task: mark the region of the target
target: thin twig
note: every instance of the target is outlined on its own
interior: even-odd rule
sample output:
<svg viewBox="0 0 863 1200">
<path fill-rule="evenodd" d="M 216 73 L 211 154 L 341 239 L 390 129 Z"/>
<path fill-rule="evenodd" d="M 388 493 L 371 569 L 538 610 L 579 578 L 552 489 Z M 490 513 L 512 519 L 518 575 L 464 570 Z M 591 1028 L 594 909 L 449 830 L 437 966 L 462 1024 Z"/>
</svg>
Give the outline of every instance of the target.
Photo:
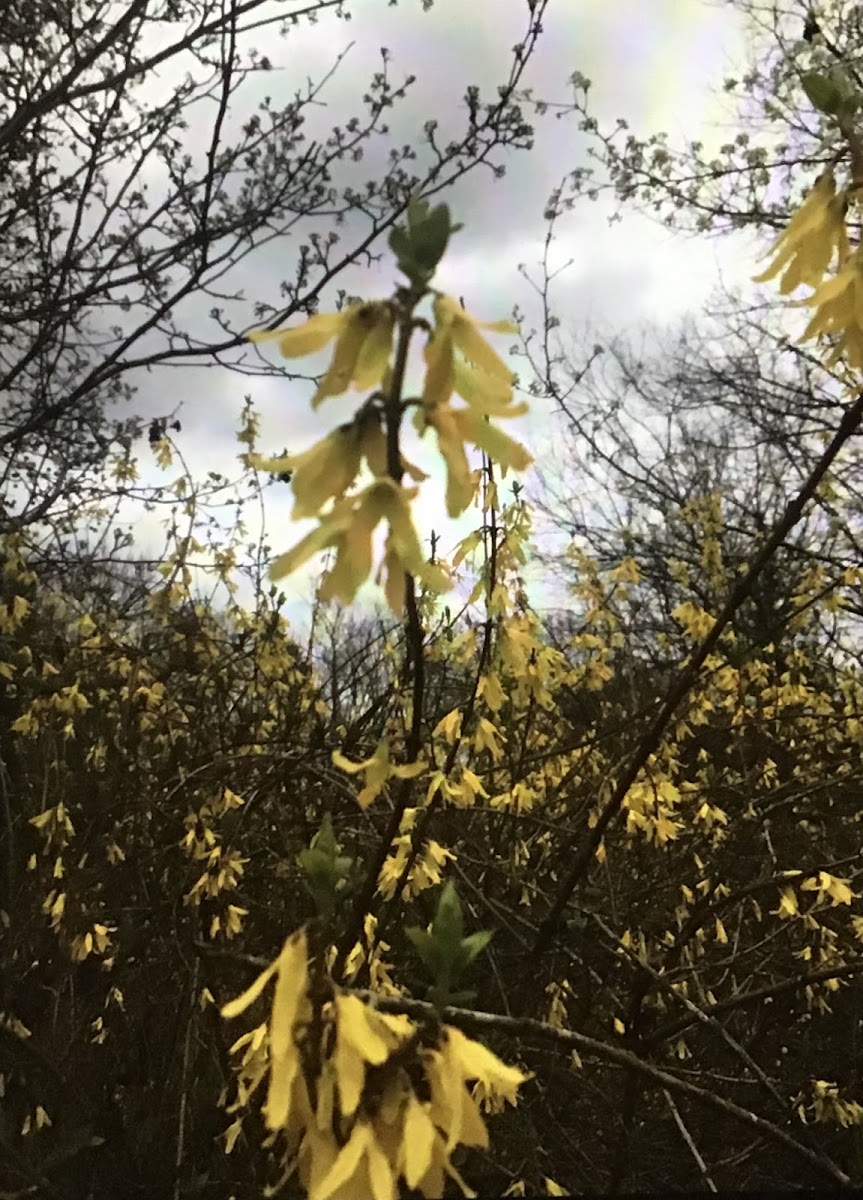
<svg viewBox="0 0 863 1200">
<path fill-rule="evenodd" d="M 174 1200 L 181 1200 L 181 1171 L 185 1150 L 185 1141 L 189 1070 L 191 1054 L 191 1043 L 195 1009 L 195 999 L 197 994 L 200 968 L 200 958 L 196 957 L 193 968 L 190 993 L 191 999 L 189 1014 L 187 1020 L 183 1052 L 177 1141 L 175 1159 L 175 1173 Z"/>
<path fill-rule="evenodd" d="M 678 1110 L 670 1093 L 667 1089 L 663 1089 L 664 1096 L 683 1139 L 696 1162 L 709 1190 L 714 1193 L 719 1192 L 709 1173 L 708 1168 Z"/>
</svg>

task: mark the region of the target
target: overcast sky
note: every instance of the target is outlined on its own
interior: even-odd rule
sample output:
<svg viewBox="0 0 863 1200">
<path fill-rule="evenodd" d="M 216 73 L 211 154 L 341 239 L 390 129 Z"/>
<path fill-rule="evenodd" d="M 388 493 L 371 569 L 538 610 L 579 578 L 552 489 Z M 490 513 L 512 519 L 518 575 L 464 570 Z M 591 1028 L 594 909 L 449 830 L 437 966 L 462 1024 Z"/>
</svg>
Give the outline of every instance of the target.
<svg viewBox="0 0 863 1200">
<path fill-rule="evenodd" d="M 552 0 L 543 36 L 524 79 L 539 98 L 564 104 L 573 98 L 569 78 L 575 70 L 592 79 L 591 111 L 606 127 L 622 116 L 639 137 L 664 129 L 673 144 L 699 137 L 707 145 L 726 141 L 730 111 L 720 85 L 740 66 L 743 49 L 740 16 L 727 5 L 695 0 Z M 524 35 L 527 0 L 437 0 L 427 13 L 419 1 L 353 0 L 350 23 L 328 15 L 265 47 L 275 71 L 250 82 L 245 111 L 232 114 L 236 123 L 245 120 L 264 91 L 289 94 L 328 73 L 340 52 L 347 52 L 306 127 L 309 139 L 325 138 L 331 127 L 362 111 L 361 99 L 385 45 L 391 53 L 391 78 L 397 82 L 410 72 L 418 79 L 390 121 L 394 143 L 413 142 L 431 115 L 439 121 L 441 145 L 461 127 L 460 100 L 470 82 L 491 90 L 508 74 L 512 46 Z M 558 222 L 553 265 L 574 262 L 554 283 L 553 303 L 569 342 L 591 346 L 597 334 L 642 329 L 645 322 L 665 325 L 703 305 L 720 278 L 735 285 L 753 273 L 751 259 L 734 240 L 695 240 L 674 234 L 629 210 L 612 226 L 608 203 L 586 201 Z M 495 181 L 487 171 L 475 172 L 442 197 L 465 228 L 455 238 L 434 284 L 464 300 L 474 314 L 491 319 L 507 316 L 517 304 L 530 327 L 537 314 L 535 299 L 517 266 L 537 272 L 547 228 L 542 215 L 549 195 L 567 171 L 586 164 L 586 140 L 573 116 L 558 120 L 551 115 L 536 121 L 535 149 L 510 156 L 505 178 Z M 213 470 L 236 474 L 236 427 L 245 394 L 250 393 L 262 417 L 262 451 L 303 450 L 354 411 L 356 393 L 327 401 L 315 415 L 309 410 L 310 382 L 247 376 L 220 369 L 161 368 L 141 378 L 135 408 L 147 417 L 166 412 L 181 397 L 183 431 L 178 440 L 194 477 Z M 279 306 L 278 280 L 289 277 L 299 237 L 245 265 L 237 279 L 249 304 L 244 326 L 253 322 L 255 299 Z M 422 534 L 436 528 L 444 552 L 478 520 L 472 512 L 456 525 L 443 516 L 441 474 L 430 438 L 415 459 L 432 474 L 417 515 Z M 311 526 L 290 522 L 290 490 L 282 487 L 266 491 L 268 540 L 276 552 L 291 546 Z M 387 256 L 379 269 L 354 268 L 337 281 L 351 294 L 389 295 L 396 275 Z M 536 403 L 529 417 L 510 428 L 539 456 L 552 428 L 552 414 Z M 290 617 L 302 622 L 321 561 L 284 583 Z M 135 530 L 140 552 L 159 551 L 158 519 L 137 514 Z M 374 162 L 369 154 L 362 162 L 345 164 L 343 178 L 358 188 L 373 174 Z M 327 356 L 293 368 L 321 370 Z M 145 478 L 157 479 L 143 452 Z M 334 293 L 322 297 L 321 310 L 331 309 Z M 275 347 L 265 348 L 268 359 L 279 362 Z M 188 137 L 204 137 L 193 123 Z"/>
</svg>

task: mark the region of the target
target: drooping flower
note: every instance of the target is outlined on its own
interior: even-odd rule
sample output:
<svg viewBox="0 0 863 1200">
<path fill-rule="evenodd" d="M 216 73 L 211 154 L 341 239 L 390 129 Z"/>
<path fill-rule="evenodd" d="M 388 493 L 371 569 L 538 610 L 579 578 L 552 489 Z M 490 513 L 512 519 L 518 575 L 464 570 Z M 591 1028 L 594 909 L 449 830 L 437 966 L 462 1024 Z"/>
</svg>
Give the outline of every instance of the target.
<svg viewBox="0 0 863 1200">
<path fill-rule="evenodd" d="M 835 344 L 824 364 L 831 368 L 843 357 L 847 366 L 853 369 L 863 369 L 863 247 L 858 247 L 839 273 L 819 286 L 811 296 L 799 304 L 815 308 L 815 312 L 802 336 L 802 342 L 822 335 L 834 338 Z"/>
<path fill-rule="evenodd" d="M 525 448 L 471 409 L 455 409 L 447 404 L 439 404 L 430 410 L 418 409 L 416 420 L 418 430 L 421 434 L 429 426 L 437 433 L 438 445 L 447 467 L 446 501 L 448 514 L 453 518 L 463 513 L 472 500 L 476 486 L 475 477 L 470 467 L 465 449 L 465 441 L 483 451 L 500 466 L 504 475 L 508 469 L 523 470 L 533 461 Z"/>
<path fill-rule="evenodd" d="M 789 294 L 802 284 L 818 288 L 836 251 L 840 267 L 850 253 L 845 223 L 848 193 L 844 190 L 836 194 L 834 173 L 831 168 L 820 176 L 803 203 L 769 252 L 774 255 L 773 261 L 763 273 L 754 277 L 754 282 L 766 282 L 784 270 L 780 286 L 780 293 Z"/>
<path fill-rule="evenodd" d="M 332 758 L 334 765 L 349 774 L 365 773 L 365 785 L 357 797 L 357 802 L 363 810 L 367 808 L 380 794 L 388 780 L 393 777 L 403 779 L 415 777 L 427 769 L 427 764 L 421 760 L 408 764 L 395 764 L 390 761 L 388 740 L 384 738 L 378 745 L 372 758 L 359 762 L 353 762 L 338 751 L 333 751 Z"/>
<path fill-rule="evenodd" d="M 377 525 L 384 519 L 389 525 L 388 553 L 390 570 L 399 562 L 403 571 L 419 579 L 430 589 L 438 592 L 448 590 L 452 583 L 439 567 L 426 561 L 411 518 L 410 503 L 416 491 L 403 488 L 388 477 L 381 477 L 358 494 L 336 502 L 330 513 L 322 517 L 319 526 L 304 538 L 291 550 L 275 559 L 270 566 L 270 578 L 277 579 L 290 573 L 317 553 L 331 547 L 336 548 L 336 562 L 324 578 L 319 593 L 323 599 L 337 598 L 347 605 L 371 573 L 373 552 L 372 537 Z M 392 605 L 399 593 L 390 588 L 387 595 Z"/>
<path fill-rule="evenodd" d="M 511 383 L 513 374 L 511 370 L 480 334 L 481 329 L 497 332 L 515 334 L 518 328 L 509 320 L 484 322 L 468 313 L 451 297 L 439 293 L 433 305 L 437 331 L 448 336 L 450 354 L 452 346 L 460 350 L 467 359 L 487 374 L 504 382 Z M 446 337 L 441 344 L 442 353 L 446 350 Z"/>
<path fill-rule="evenodd" d="M 305 452 L 268 458 L 257 454 L 247 455 L 247 462 L 256 469 L 276 473 L 290 473 L 292 489 L 296 499 L 291 519 L 299 520 L 315 516 L 330 499 L 340 500 L 357 477 L 364 459 L 372 474 L 379 479 L 388 475 L 386 438 L 378 411 L 365 406 L 352 421 L 337 428 Z M 401 456 L 401 466 L 414 482 L 423 482 L 429 476 Z"/>
<path fill-rule="evenodd" d="M 287 939 L 280 955 L 253 983 L 242 995 L 222 1007 L 222 1016 L 229 1019 L 241 1014 L 260 996 L 272 977 L 276 977 L 269 1031 L 269 1059 L 270 1079 L 265 1111 L 266 1123 L 271 1130 L 287 1126 L 290 1114 L 292 1094 L 300 1072 L 300 1058 L 293 1032 L 295 1024 L 309 1007 L 307 993 L 308 971 L 308 949 L 305 928 L 301 928 Z"/>
<path fill-rule="evenodd" d="M 330 498 L 340 499 L 353 483 L 361 467 L 363 452 L 364 431 L 361 423 L 356 421 L 339 427 L 304 452 L 271 458 L 250 455 L 251 464 L 258 469 L 274 473 L 290 472 L 295 501 L 291 518 L 298 520 L 315 516 Z"/>
<path fill-rule="evenodd" d="M 301 357 L 317 352 L 335 338 L 336 344 L 331 362 L 313 397 L 312 407 L 316 409 L 325 398 L 343 393 L 352 385 L 361 390 L 373 389 L 384 379 L 392 350 L 394 315 L 392 307 L 388 302 L 355 302 L 336 313 L 318 314 L 294 329 L 256 331 L 247 336 L 255 344 L 277 340 L 281 354 L 287 358 Z"/>
<path fill-rule="evenodd" d="M 352 1200 L 357 1196 L 396 1200 L 400 1178 L 429 1200 L 443 1194 L 446 1175 L 454 1179 L 468 1198 L 474 1196 L 450 1160 L 458 1145 L 488 1147 L 488 1136 L 477 1096 L 491 1112 L 515 1100 L 518 1087 L 529 1077 L 453 1027 L 438 1028 L 430 1043 L 407 1015 L 383 1013 L 356 995 L 337 987 L 313 998 L 306 932 L 303 928 L 288 938 L 280 955 L 241 996 L 222 1008 L 224 1017 L 235 1017 L 256 1001 L 274 975 L 276 982 L 269 1022 L 242 1035 L 231 1048 L 231 1053 L 245 1051 L 239 1071 L 237 1100 L 226 1109 L 233 1114 L 246 1107 L 259 1087 L 270 1077 L 263 1115 L 269 1130 L 283 1139 L 285 1152 L 283 1182 L 295 1171 L 310 1200 Z M 229 1150 L 243 1129 L 240 1116 L 225 1134 Z M 310 1042 L 311 1029 L 318 1028 L 318 1035 Z"/>
</svg>

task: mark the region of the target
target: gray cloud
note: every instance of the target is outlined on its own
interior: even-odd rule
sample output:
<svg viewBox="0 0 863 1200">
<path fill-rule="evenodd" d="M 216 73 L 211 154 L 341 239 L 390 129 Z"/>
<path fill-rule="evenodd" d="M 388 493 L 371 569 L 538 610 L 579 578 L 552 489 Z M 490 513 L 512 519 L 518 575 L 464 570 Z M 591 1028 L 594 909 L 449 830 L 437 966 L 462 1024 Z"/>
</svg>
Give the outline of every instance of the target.
<svg viewBox="0 0 863 1200">
<path fill-rule="evenodd" d="M 359 4 L 350 23 L 326 16 L 267 49 L 274 71 L 251 79 L 244 110 L 230 113 L 235 124 L 246 119 L 265 92 L 282 98 L 327 73 L 340 53 L 346 54 L 306 127 L 309 140 L 324 140 L 331 126 L 359 112 L 371 73 L 379 68 L 381 45 L 391 50 L 390 73 L 396 83 L 410 72 L 418 76 L 406 100 L 393 111 L 389 139 L 372 143 L 361 161 L 341 163 L 333 182 L 357 187 L 383 169 L 388 145 L 417 144 L 425 121 L 437 119 L 441 145 L 463 131 L 462 95 L 468 83 L 478 84 L 487 99 L 507 72 L 512 47 L 526 28 L 525 0 L 465 5 L 462 0 L 438 0 L 428 14 L 417 3 L 396 6 L 371 1 Z M 568 78 L 576 69 L 593 79 L 594 112 L 605 122 L 624 116 L 642 133 L 670 125 L 672 134 L 699 134 L 715 110 L 709 95 L 740 46 L 733 13 L 684 0 L 644 4 L 643 0 L 618 0 L 614 5 L 551 4 L 543 39 L 526 77 L 536 96 L 562 106 L 572 99 Z M 482 168 L 458 183 L 443 197 L 466 228 L 455 237 L 438 282 L 478 315 L 491 318 L 507 315 L 517 303 L 531 324 L 539 317 L 534 295 L 517 270 L 521 262 L 534 272 L 545 234 L 543 211 L 550 191 L 567 171 L 585 163 L 586 143 L 572 115 L 557 119 L 554 108 L 536 123 L 536 145 L 532 153 L 497 157 L 508 169 L 501 181 Z M 553 286 L 556 311 L 575 345 L 587 324 L 624 328 L 645 319 L 667 320 L 701 302 L 709 292 L 720 260 L 733 275 L 736 261 L 707 245 L 683 244 L 634 214 L 611 228 L 607 204 L 586 202 L 557 226 L 556 259 L 575 261 Z M 134 380 L 140 389 L 134 407 L 148 417 L 182 404 L 183 431 L 179 439 L 194 477 L 213 469 L 233 474 L 239 448 L 233 438 L 244 395 L 250 393 L 262 416 L 262 450 L 302 449 L 352 410 L 350 397 L 330 401 L 315 415 L 308 409 L 310 382 L 242 374 L 221 368 L 161 367 Z M 238 328 L 252 323 L 255 300 L 278 305 L 280 280 L 291 277 L 299 243 L 311 231 L 308 224 L 225 277 L 225 290 L 241 287 L 244 299 L 231 311 Z M 387 255 L 380 265 L 350 267 L 336 283 L 351 293 L 388 294 L 396 276 Z M 283 489 L 267 492 L 267 517 L 277 549 L 302 531 L 288 524 L 290 495 Z M 519 434 L 541 445 L 551 414 L 535 411 Z M 184 316 L 203 331 L 209 321 L 205 311 L 189 305 Z M 206 116 L 187 133 L 191 143 L 205 144 Z M 349 219 L 338 232 L 347 247 L 361 226 Z M 137 522 L 139 539 L 149 540 L 152 518 Z M 308 585 L 301 579 L 287 589 L 298 597 L 308 595 Z M 322 298 L 322 309 L 333 303 L 334 287 Z M 310 375 L 318 361 L 299 366 Z"/>
</svg>

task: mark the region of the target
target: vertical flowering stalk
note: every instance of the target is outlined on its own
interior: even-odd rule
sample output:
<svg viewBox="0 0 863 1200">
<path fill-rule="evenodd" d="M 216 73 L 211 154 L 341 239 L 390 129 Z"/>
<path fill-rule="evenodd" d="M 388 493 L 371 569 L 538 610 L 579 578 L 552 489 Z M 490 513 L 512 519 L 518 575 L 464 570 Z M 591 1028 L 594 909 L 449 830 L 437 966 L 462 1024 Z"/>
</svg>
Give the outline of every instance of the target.
<svg viewBox="0 0 863 1200">
<path fill-rule="evenodd" d="M 288 359 L 315 352 L 334 342 L 333 357 L 312 398 L 312 407 L 351 389 L 368 392 L 351 418 L 305 452 L 268 459 L 250 452 L 245 460 L 259 469 L 289 476 L 295 500 L 293 519 L 315 519 L 316 527 L 270 565 L 270 576 L 278 579 L 327 549 L 335 556 L 318 593 L 349 604 L 374 571 L 391 609 L 404 617 L 411 693 L 399 750 L 384 736 L 372 757 L 357 763 L 334 751 L 334 766 L 365 779 L 356 801 L 366 809 L 395 781 L 392 809 L 377 852 L 357 879 L 354 861 L 341 854 L 328 819 L 300 860 L 319 918 L 288 938 L 280 956 L 243 995 L 223 1008 L 225 1018 L 238 1016 L 257 1001 L 272 978 L 276 982 L 270 1020 L 239 1039 L 232 1050 L 241 1055 L 236 1113 L 267 1080 L 264 1120 L 283 1148 L 284 1181 L 295 1171 L 312 1200 L 345 1200 L 356 1195 L 395 1200 L 400 1183 L 429 1197 L 441 1195 L 448 1175 L 470 1194 L 450 1159 L 458 1145 L 487 1147 L 488 1135 L 474 1092 L 513 1103 L 525 1075 L 455 1029 L 443 1028 L 435 1012 L 419 1023 L 377 1011 L 338 985 L 368 925 L 381 871 L 408 811 L 416 779 L 428 770 L 422 755 L 425 646 L 415 585 L 440 593 L 452 585 L 446 570 L 425 558 L 411 508 L 428 476 L 403 456 L 402 431 L 406 411 L 414 407 L 417 432 L 434 431 L 447 471 L 446 508 L 453 517 L 467 509 L 477 488 L 465 447 L 470 444 L 507 468 L 523 469 L 531 461 L 525 449 L 492 424 L 490 418 L 522 415 L 526 407 L 512 402 L 513 375 L 479 331 L 515 332 L 510 322 L 482 323 L 429 285 L 454 229 L 447 209 L 415 201 L 389 241 L 407 281 L 387 300 L 352 303 L 338 313 L 318 314 L 295 329 L 273 329 L 249 335 L 257 345 L 273 341 Z M 487 944 L 490 934 L 463 935 L 459 904 L 450 886 L 431 932 L 412 931 L 434 976 L 437 1009 L 453 997 L 457 978 Z M 419 398 L 405 397 L 405 379 L 412 339 L 425 331 L 426 379 Z M 354 898 L 336 947 L 325 943 L 336 932 L 342 899 L 353 890 Z M 240 1115 L 225 1134 L 229 1150 L 243 1130 Z M 417 315 L 419 304 L 431 297 L 433 322 Z M 383 552 L 375 565 L 375 533 L 384 526 Z"/>
</svg>

